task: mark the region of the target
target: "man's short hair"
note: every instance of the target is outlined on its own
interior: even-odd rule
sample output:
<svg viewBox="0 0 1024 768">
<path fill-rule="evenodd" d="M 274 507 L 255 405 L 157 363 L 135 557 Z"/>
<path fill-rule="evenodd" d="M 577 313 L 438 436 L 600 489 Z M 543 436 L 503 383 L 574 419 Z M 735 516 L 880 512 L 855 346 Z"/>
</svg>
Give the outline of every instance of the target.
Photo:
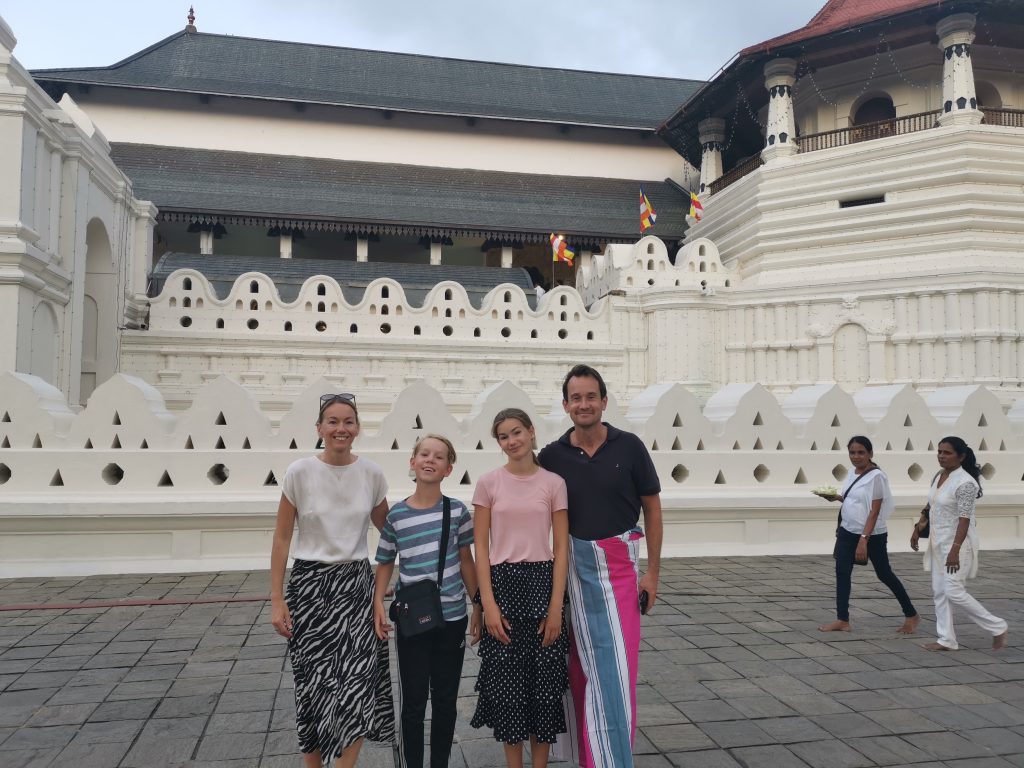
<svg viewBox="0 0 1024 768">
<path fill-rule="evenodd" d="M 607 398 L 607 387 L 600 373 L 593 367 L 583 364 L 578 364 L 573 367 L 564 378 L 562 387 L 563 401 L 568 401 L 568 384 L 571 378 L 594 378 L 598 383 L 601 400 Z"/>
</svg>

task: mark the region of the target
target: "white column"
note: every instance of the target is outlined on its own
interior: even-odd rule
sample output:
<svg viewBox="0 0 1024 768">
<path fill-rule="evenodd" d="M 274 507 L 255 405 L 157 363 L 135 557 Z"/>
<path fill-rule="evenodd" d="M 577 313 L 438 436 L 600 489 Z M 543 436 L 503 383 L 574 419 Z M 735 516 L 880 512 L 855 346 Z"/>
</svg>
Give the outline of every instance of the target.
<svg viewBox="0 0 1024 768">
<path fill-rule="evenodd" d="M 212 229 L 201 230 L 199 240 L 200 254 L 205 255 L 213 254 L 214 235 Z"/>
<path fill-rule="evenodd" d="M 442 261 L 442 244 L 438 242 L 439 243 L 432 242 L 430 245 L 430 265 L 440 265 Z"/>
<path fill-rule="evenodd" d="M 971 13 L 957 13 L 940 20 L 936 25 L 940 48 L 943 52 L 943 101 L 942 114 L 939 118 L 940 125 L 957 124 L 979 124 L 983 115 L 978 108 L 971 56 L 971 44 L 974 39 L 975 15 Z"/>
<path fill-rule="evenodd" d="M 792 88 L 795 83 L 796 62 L 792 59 L 780 58 L 768 62 L 764 68 L 765 86 L 769 93 L 769 107 L 766 128 L 766 144 L 761 156 L 766 163 L 777 158 L 791 156 L 797 152 L 797 146 L 795 142 L 795 122 L 792 95 Z"/>
<path fill-rule="evenodd" d="M 723 175 L 723 167 L 722 152 L 725 139 L 725 120 L 721 118 L 708 118 L 698 123 L 699 136 L 702 152 L 699 193 L 704 194 L 708 186 Z"/>
<path fill-rule="evenodd" d="M 946 366 L 945 377 L 947 383 L 962 383 L 962 338 L 959 291 L 948 291 L 944 293 L 945 313 L 945 330 L 943 336 L 946 346 Z"/>
<path fill-rule="evenodd" d="M 368 248 L 369 240 L 366 238 L 357 238 L 356 243 L 356 262 L 368 262 Z"/>
<path fill-rule="evenodd" d="M 279 254 L 281 259 L 292 259 L 293 238 L 291 234 L 286 234 L 282 233 L 279 237 Z"/>
<path fill-rule="evenodd" d="M 501 268 L 511 268 L 513 264 L 513 248 L 508 246 L 503 246 L 501 250 Z"/>
</svg>

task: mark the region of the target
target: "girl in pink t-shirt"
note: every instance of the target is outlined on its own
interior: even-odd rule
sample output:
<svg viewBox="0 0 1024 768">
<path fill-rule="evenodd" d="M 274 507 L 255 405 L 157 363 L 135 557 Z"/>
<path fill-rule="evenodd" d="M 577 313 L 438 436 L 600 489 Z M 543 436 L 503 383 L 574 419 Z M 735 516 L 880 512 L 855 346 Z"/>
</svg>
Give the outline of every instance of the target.
<svg viewBox="0 0 1024 768">
<path fill-rule="evenodd" d="M 507 464 L 480 477 L 473 499 L 477 574 L 480 588 L 477 599 L 483 604 L 485 631 L 480 646 L 481 665 L 476 687 L 479 697 L 472 727 L 492 727 L 496 739 L 504 743 L 507 764 L 512 768 L 523 766 L 523 742 L 529 737 L 533 766 L 547 766 L 550 743 L 567 730 L 561 701 L 567 685 L 566 657 L 568 645 L 563 612 L 568 564 L 567 489 L 562 478 L 540 467 L 534 454 L 535 434 L 531 418 L 520 409 L 504 409 L 495 416 L 491 431 L 508 459 Z"/>
</svg>

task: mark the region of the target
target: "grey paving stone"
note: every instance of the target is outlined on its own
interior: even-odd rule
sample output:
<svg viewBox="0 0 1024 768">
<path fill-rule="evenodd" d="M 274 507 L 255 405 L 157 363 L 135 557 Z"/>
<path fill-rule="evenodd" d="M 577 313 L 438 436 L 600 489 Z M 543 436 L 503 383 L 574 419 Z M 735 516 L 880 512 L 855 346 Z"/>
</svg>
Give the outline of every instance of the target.
<svg viewBox="0 0 1024 768">
<path fill-rule="evenodd" d="M 268 711 L 258 712 L 248 712 L 225 714 L 213 714 L 210 718 L 206 728 L 206 735 L 227 735 L 235 733 L 267 733 L 272 712 Z"/>
<path fill-rule="evenodd" d="M 773 743 L 773 739 L 752 721 L 748 720 L 700 723 L 698 727 L 721 748 L 728 748 L 763 745 Z"/>
<path fill-rule="evenodd" d="M 887 735 L 892 732 L 867 716 L 856 713 L 849 712 L 840 714 L 812 716 L 810 719 L 834 737 L 843 740 L 856 737 Z"/>
<path fill-rule="evenodd" d="M 0 753 L 5 768 L 46 768 L 52 765 L 62 748 L 31 748 L 6 751 Z"/>
<path fill-rule="evenodd" d="M 933 758 L 946 762 L 961 758 L 971 758 L 988 756 L 992 753 L 985 747 L 969 740 L 958 734 L 950 732 L 939 732 L 926 734 L 908 734 L 902 737 Z"/>
<path fill-rule="evenodd" d="M 108 697 L 107 701 L 117 701 L 133 699 L 159 698 L 164 696 L 172 684 L 172 680 L 146 680 L 138 682 L 123 682 L 115 686 Z"/>
<path fill-rule="evenodd" d="M 703 750 L 705 751 L 670 753 L 664 756 L 672 766 L 685 766 L 685 768 L 741 768 L 740 764 L 724 750 Z"/>
<path fill-rule="evenodd" d="M 277 692 L 268 690 L 233 693 L 223 693 L 220 697 L 216 707 L 217 713 L 224 713 L 247 712 L 269 710 L 273 707 Z"/>
<path fill-rule="evenodd" d="M 816 741 L 830 738 L 830 733 L 808 718 L 796 716 L 798 717 L 780 717 L 766 718 L 757 720 L 757 725 L 777 743 L 786 744 L 804 741 Z"/>
<path fill-rule="evenodd" d="M 94 703 L 80 703 L 78 704 L 46 705 L 37 709 L 26 725 L 30 727 L 36 727 L 56 725 L 73 725 L 85 722 L 98 705 Z"/>
<path fill-rule="evenodd" d="M 136 741 L 120 764 L 120 768 L 151 768 L 157 764 L 164 768 L 177 768 L 192 765 L 191 760 L 199 741 L 199 736 L 191 738 L 166 738 L 158 740 L 141 738 Z"/>
<path fill-rule="evenodd" d="M 813 768 L 871 768 L 873 762 L 862 754 L 842 741 L 832 739 L 821 741 L 800 743 L 789 745 L 791 751 Z"/>
<path fill-rule="evenodd" d="M 99 704 L 89 717 L 89 722 L 103 722 L 129 720 L 145 720 L 150 717 L 160 701 L 157 697 L 147 699 L 137 699 L 114 702 L 106 702 Z"/>
<path fill-rule="evenodd" d="M 696 723 L 715 721 L 740 720 L 745 718 L 745 715 L 726 702 L 714 700 L 708 701 L 682 702 L 675 704 L 689 721 Z"/>
<path fill-rule="evenodd" d="M 43 749 L 55 747 L 63 748 L 73 737 L 77 729 L 75 725 L 56 725 L 44 727 L 21 727 L 4 742 L 3 751 L 12 750 L 20 750 Z"/>
<path fill-rule="evenodd" d="M 107 741 L 103 743 L 79 741 L 75 739 L 58 754 L 57 762 L 73 765 L 77 768 L 110 768 L 118 765 L 131 746 L 130 742 Z"/>
<path fill-rule="evenodd" d="M 713 748 L 717 745 L 704 733 L 694 725 L 681 724 L 672 725 L 641 727 L 642 732 L 660 752 L 681 752 Z"/>
<path fill-rule="evenodd" d="M 154 716 L 158 718 L 191 717 L 196 715 L 211 714 L 216 706 L 218 697 L 214 695 L 189 696 L 166 698 L 161 701 Z"/>
<path fill-rule="evenodd" d="M 1019 755 L 1024 754 L 1024 736 L 1008 728 L 981 728 L 971 730 L 961 731 L 961 734 L 971 741 L 986 747 L 996 754 L 1001 755 Z"/>
<path fill-rule="evenodd" d="M 770 745 L 740 748 L 729 751 L 745 768 L 807 768 L 807 764 L 782 745 Z M 687 763 L 680 763 L 681 766 Z"/>
<path fill-rule="evenodd" d="M 846 743 L 879 766 L 888 766 L 924 762 L 930 759 L 929 755 L 899 736 L 883 736 L 879 737 L 857 738 L 848 739 Z"/>
</svg>

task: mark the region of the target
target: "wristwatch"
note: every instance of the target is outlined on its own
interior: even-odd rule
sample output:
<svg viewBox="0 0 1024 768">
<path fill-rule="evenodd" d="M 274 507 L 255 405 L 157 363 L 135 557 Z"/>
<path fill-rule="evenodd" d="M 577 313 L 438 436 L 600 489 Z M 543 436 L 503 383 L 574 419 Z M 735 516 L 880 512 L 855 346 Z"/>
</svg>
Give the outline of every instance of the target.
<svg viewBox="0 0 1024 768">
<path fill-rule="evenodd" d="M 471 598 L 471 602 L 477 605 L 482 605 L 482 601 L 480 592 L 478 589 Z"/>
</svg>

